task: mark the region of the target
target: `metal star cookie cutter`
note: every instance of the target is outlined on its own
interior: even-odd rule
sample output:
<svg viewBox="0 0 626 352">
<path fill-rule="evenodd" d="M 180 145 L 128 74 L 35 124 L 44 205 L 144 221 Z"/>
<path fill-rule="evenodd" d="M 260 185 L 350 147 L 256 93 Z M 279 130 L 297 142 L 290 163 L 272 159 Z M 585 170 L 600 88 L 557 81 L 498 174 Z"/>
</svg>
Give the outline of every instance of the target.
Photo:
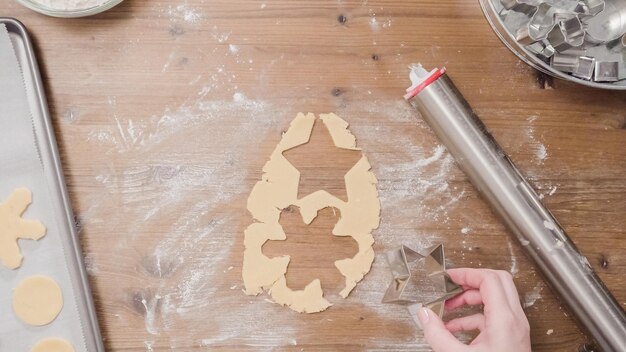
<svg viewBox="0 0 626 352">
<path fill-rule="evenodd" d="M 394 250 L 387 252 L 386 256 L 393 278 L 381 302 L 386 303 L 407 304 L 410 312 L 422 306 L 430 308 L 441 317 L 443 314 L 443 310 L 445 301 L 462 292 L 464 289 L 452 281 L 446 272 L 444 247 L 442 243 L 434 246 L 429 249 L 427 254 L 420 253 L 404 245 Z M 437 285 L 437 291 L 438 297 L 430 302 L 418 302 L 417 291 L 419 291 L 419 287 L 410 287 L 414 290 L 407 290 L 407 287 L 415 285 L 409 265 L 409 264 L 425 257 L 424 267 L 427 277 L 434 278 Z"/>
</svg>

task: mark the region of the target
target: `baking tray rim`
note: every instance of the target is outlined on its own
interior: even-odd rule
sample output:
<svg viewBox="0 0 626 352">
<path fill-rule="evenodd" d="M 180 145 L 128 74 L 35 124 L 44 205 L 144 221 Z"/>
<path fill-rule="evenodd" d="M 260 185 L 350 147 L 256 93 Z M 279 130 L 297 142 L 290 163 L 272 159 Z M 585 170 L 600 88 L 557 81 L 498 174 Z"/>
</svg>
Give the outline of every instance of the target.
<svg viewBox="0 0 626 352">
<path fill-rule="evenodd" d="M 65 215 L 63 218 L 58 219 L 60 229 L 66 230 L 66 236 L 60 235 L 64 250 L 70 249 L 72 252 L 65 252 L 66 259 L 71 265 L 67 268 L 73 285 L 78 284 L 79 287 L 73 287 L 74 295 L 81 302 L 76 302 L 79 316 L 83 327 L 84 343 L 89 350 L 90 346 L 98 352 L 105 352 L 96 314 L 94 302 L 82 254 L 82 249 L 78 239 L 74 217 L 66 185 L 59 153 L 46 99 L 45 92 L 37 62 L 33 45 L 27 30 L 23 23 L 12 17 L 0 17 L 0 24 L 5 24 L 8 33 L 18 35 L 24 45 L 28 67 L 20 66 L 23 71 L 28 69 L 33 77 L 32 87 L 38 106 L 38 111 L 30 111 L 33 119 L 40 119 L 44 134 L 44 140 L 36 140 L 40 151 L 45 150 L 47 154 L 40 153 L 41 161 L 44 165 L 48 164 L 49 168 L 44 168 L 44 174 L 51 182 L 53 189 L 49 191 L 55 195 L 51 201 L 56 202 Z M 21 76 L 26 80 L 24 71 Z"/>
</svg>

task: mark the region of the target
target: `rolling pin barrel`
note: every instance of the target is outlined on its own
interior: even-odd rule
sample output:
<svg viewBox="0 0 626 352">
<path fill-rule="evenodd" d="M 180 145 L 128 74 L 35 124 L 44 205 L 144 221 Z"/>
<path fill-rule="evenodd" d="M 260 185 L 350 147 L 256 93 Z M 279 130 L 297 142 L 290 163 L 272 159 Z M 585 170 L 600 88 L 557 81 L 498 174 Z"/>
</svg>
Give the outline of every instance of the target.
<svg viewBox="0 0 626 352">
<path fill-rule="evenodd" d="M 413 84 L 405 97 L 418 111 L 456 160 L 471 182 L 505 224 L 524 250 L 534 261 L 552 288 L 604 351 L 626 352 L 626 316 L 619 304 L 594 272 L 586 258 L 582 256 L 553 216 L 542 204 L 539 197 L 488 132 L 446 74 L 444 69 L 427 72 L 419 65 L 412 67 L 411 78 Z"/>
</svg>

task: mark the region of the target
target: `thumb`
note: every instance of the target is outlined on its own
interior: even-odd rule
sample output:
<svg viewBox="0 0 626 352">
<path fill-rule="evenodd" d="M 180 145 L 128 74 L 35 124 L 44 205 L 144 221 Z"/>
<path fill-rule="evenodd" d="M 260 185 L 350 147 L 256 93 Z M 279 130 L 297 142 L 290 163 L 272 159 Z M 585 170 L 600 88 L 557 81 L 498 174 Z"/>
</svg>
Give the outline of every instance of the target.
<svg viewBox="0 0 626 352">
<path fill-rule="evenodd" d="M 467 346 L 458 341 L 451 332 L 447 330 L 442 320 L 431 309 L 425 308 L 420 308 L 417 312 L 418 319 L 422 327 L 425 339 L 431 346 L 435 352 L 457 352 L 466 350 Z"/>
</svg>

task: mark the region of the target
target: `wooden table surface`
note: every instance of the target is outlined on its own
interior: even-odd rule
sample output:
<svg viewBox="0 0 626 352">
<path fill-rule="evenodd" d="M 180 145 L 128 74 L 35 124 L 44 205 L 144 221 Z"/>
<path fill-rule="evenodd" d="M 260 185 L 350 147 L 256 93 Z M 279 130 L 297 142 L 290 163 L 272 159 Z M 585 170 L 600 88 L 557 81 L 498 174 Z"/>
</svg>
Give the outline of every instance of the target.
<svg viewBox="0 0 626 352">
<path fill-rule="evenodd" d="M 533 351 L 575 351 L 588 341 L 527 258 L 423 122 L 400 98 L 407 83 L 408 63 L 419 61 L 429 67 L 443 65 L 498 141 L 530 181 L 620 303 L 626 304 L 626 150 L 626 93 L 595 90 L 545 77 L 522 63 L 495 37 L 475 0 L 357 1 L 128 0 L 104 14 L 82 19 L 54 19 L 37 14 L 10 0 L 0 3 L 0 14 L 20 19 L 34 37 L 72 202 L 79 221 L 81 239 L 107 351 L 283 350 L 288 351 L 430 351 L 402 307 L 379 303 L 390 278 L 381 253 L 402 243 L 421 249 L 440 242 L 446 243 L 449 267 L 487 267 L 512 271 L 532 328 Z M 241 277 L 243 231 L 252 220 L 246 209 L 246 199 L 282 133 L 298 112 L 336 112 L 349 122 L 378 179 L 383 221 L 375 233 L 377 258 L 372 269 L 347 300 L 333 300 L 334 306 L 320 314 L 301 315 L 257 297 L 244 296 Z"/>
</svg>

